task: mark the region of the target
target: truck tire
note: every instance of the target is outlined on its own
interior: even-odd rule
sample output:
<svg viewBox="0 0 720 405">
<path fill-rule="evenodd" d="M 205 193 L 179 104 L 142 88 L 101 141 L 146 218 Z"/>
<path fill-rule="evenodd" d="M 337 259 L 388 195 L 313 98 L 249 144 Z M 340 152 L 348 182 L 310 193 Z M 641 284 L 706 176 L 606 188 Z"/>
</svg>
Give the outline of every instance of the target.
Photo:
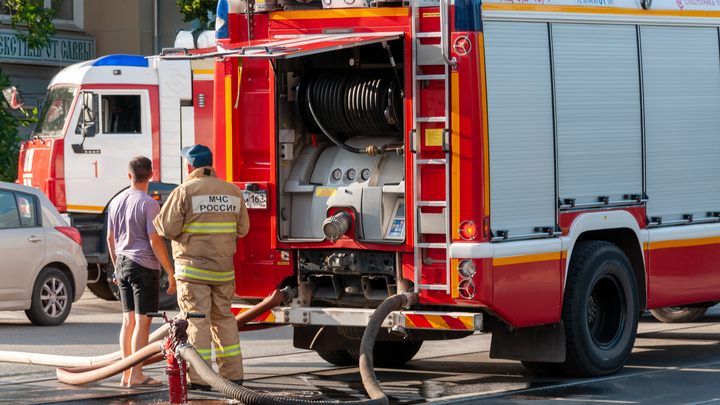
<svg viewBox="0 0 720 405">
<path fill-rule="evenodd" d="M 317 351 L 318 355 L 324 360 L 332 364 L 339 366 L 349 366 L 358 365 L 358 361 L 345 349 L 336 350 Z"/>
<path fill-rule="evenodd" d="M 529 371 L 533 374 L 540 376 L 560 376 L 565 374 L 562 369 L 560 363 L 541 362 L 527 361 L 522 361 L 522 365 Z"/>
<path fill-rule="evenodd" d="M 112 263 L 109 263 L 101 268 L 103 273 L 97 283 L 88 284 L 88 288 L 99 298 L 111 301 L 119 300 L 119 287 L 107 279 L 115 272 Z M 177 293 L 170 295 L 166 293 L 169 286 L 168 277 L 167 273 L 162 269 L 160 270 L 159 305 L 159 310 L 172 310 L 178 308 L 177 301 Z M 170 242 L 165 240 L 168 249 L 170 253 L 170 257 L 171 265 L 175 266 L 171 253 Z"/>
<path fill-rule="evenodd" d="M 584 377 L 594 377 L 614 374 L 621 369 L 627 360 L 634 345 L 637 332 L 639 313 L 637 286 L 630 262 L 620 248 L 612 243 L 601 241 L 585 241 L 577 244 L 573 252 L 567 278 L 562 310 L 562 318 L 565 327 L 566 341 L 566 360 L 561 365 L 562 370 L 571 376 Z"/>
<path fill-rule="evenodd" d="M 61 324 L 65 321 L 69 314 L 72 306 L 73 296 L 73 288 L 65 275 L 59 270 L 53 267 L 45 267 L 38 276 L 35 282 L 31 298 L 31 308 L 25 311 L 26 316 L 34 325 L 41 326 L 56 326 Z"/>
<path fill-rule="evenodd" d="M 119 300 L 118 289 L 116 285 L 107 279 L 113 274 L 114 270 L 112 263 L 109 263 L 101 267 L 102 274 L 97 282 L 91 284 L 87 284 L 88 289 L 97 297 L 105 300 L 112 301 Z"/>
<path fill-rule="evenodd" d="M 410 361 L 418 352 L 422 345 L 422 341 L 376 341 L 373 350 L 373 365 L 376 367 L 387 368 L 400 366 Z M 360 349 L 349 349 L 348 353 L 359 363 Z"/>
<path fill-rule="evenodd" d="M 650 310 L 654 317 L 660 321 L 666 323 L 685 323 L 692 322 L 705 314 L 708 308 L 696 307 L 667 307 L 665 308 L 654 309 Z"/>
</svg>

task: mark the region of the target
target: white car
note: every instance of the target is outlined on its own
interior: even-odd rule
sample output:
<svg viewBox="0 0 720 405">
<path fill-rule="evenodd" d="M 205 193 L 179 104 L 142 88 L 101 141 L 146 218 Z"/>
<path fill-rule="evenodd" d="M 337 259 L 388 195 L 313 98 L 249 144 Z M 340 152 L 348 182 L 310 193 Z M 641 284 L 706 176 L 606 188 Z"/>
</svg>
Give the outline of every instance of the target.
<svg viewBox="0 0 720 405">
<path fill-rule="evenodd" d="M 87 281 L 87 263 L 82 251 L 80 232 L 67 224 L 47 197 L 39 189 L 11 183 L 0 182 L 0 310 L 25 310 L 26 315 L 33 324 L 41 326 L 53 326 L 62 324 L 69 314 L 73 302 L 78 300 L 84 292 Z"/>
</svg>

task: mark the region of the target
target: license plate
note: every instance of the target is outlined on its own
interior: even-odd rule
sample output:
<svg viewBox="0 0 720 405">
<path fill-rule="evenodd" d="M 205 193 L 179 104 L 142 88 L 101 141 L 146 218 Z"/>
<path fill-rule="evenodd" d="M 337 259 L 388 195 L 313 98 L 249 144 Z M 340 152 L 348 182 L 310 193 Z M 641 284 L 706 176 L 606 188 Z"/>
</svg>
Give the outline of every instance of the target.
<svg viewBox="0 0 720 405">
<path fill-rule="evenodd" d="M 263 209 L 267 208 L 267 194 L 266 190 L 260 190 L 256 192 L 249 192 L 241 189 L 245 202 L 248 209 Z"/>
</svg>

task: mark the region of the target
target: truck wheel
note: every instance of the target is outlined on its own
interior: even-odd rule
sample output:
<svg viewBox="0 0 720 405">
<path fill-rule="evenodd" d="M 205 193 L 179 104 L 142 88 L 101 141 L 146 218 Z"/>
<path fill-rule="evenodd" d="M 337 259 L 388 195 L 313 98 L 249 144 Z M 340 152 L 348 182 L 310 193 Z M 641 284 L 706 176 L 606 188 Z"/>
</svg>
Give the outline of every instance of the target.
<svg viewBox="0 0 720 405">
<path fill-rule="evenodd" d="M 324 360 L 332 364 L 339 366 L 349 366 L 358 365 L 358 361 L 345 349 L 338 350 L 317 351 L 318 355 Z"/>
<path fill-rule="evenodd" d="M 101 267 L 102 274 L 97 282 L 91 284 L 87 284 L 88 289 L 96 296 L 99 298 L 110 301 L 114 301 L 119 300 L 119 294 L 117 286 L 113 283 L 106 280 L 114 273 L 114 269 L 112 263 L 109 263 Z"/>
<path fill-rule="evenodd" d="M 639 314 L 637 286 L 630 262 L 621 249 L 612 243 L 601 241 L 586 241 L 577 244 L 573 252 L 567 278 L 562 311 L 566 337 L 566 361 L 561 364 L 561 369 L 571 376 L 586 377 L 593 377 L 613 374 L 620 370 L 628 359 L 636 338 Z"/>
<path fill-rule="evenodd" d="M 522 365 L 529 371 L 533 374 L 540 376 L 560 376 L 565 374 L 562 369 L 560 363 L 541 362 L 527 361 L 522 361 Z"/>
<path fill-rule="evenodd" d="M 376 341 L 373 350 L 373 366 L 378 367 L 389 368 L 403 365 L 411 360 L 418 352 L 422 345 L 422 341 Z M 348 353 L 359 363 L 360 352 L 359 349 L 349 349 Z"/>
<path fill-rule="evenodd" d="M 72 304 L 72 288 L 68 279 L 62 272 L 55 268 L 51 267 L 46 267 L 40 273 L 35 282 L 31 298 L 31 308 L 25 311 L 26 316 L 34 325 L 41 326 L 56 326 L 62 324 L 66 319 L 70 312 Z"/>
<path fill-rule="evenodd" d="M 691 322 L 704 315 L 709 308 L 695 307 L 667 307 L 665 308 L 654 309 L 650 310 L 654 317 L 660 321 L 666 323 L 686 323 Z"/>
<path fill-rule="evenodd" d="M 161 267 L 160 272 L 160 281 L 159 304 L 159 310 L 169 310 L 178 309 L 177 298 L 177 292 L 171 295 L 166 294 L 169 286 L 168 277 L 167 273 Z M 174 260 L 172 252 L 171 241 L 167 239 L 163 238 L 170 261 L 171 265 L 174 269 Z"/>
</svg>

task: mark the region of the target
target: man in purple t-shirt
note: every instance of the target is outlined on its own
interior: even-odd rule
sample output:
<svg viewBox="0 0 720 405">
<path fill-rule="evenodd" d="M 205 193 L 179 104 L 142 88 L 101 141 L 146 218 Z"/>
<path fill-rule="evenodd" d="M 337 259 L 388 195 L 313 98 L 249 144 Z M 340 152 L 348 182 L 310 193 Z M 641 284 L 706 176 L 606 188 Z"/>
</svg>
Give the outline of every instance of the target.
<svg viewBox="0 0 720 405">
<path fill-rule="evenodd" d="M 128 169 L 131 186 L 111 200 L 108 211 L 108 232 L 107 239 L 110 255 L 116 270 L 116 283 L 119 287 L 123 310 L 123 322 L 120 334 L 120 344 L 123 359 L 148 345 L 150 324 L 153 319 L 145 316 L 149 312 L 158 312 L 160 270 L 161 264 L 168 275 L 169 287 L 166 293 L 173 294 L 176 289 L 176 281 L 163 239 L 158 234 L 152 222 L 160 211 L 159 203 L 147 194 L 150 179 L 152 175 L 152 162 L 147 157 L 135 157 L 129 164 Z M 161 385 L 161 382 L 142 374 L 142 364 L 123 372 L 122 384 L 127 386 L 144 385 Z"/>
</svg>

